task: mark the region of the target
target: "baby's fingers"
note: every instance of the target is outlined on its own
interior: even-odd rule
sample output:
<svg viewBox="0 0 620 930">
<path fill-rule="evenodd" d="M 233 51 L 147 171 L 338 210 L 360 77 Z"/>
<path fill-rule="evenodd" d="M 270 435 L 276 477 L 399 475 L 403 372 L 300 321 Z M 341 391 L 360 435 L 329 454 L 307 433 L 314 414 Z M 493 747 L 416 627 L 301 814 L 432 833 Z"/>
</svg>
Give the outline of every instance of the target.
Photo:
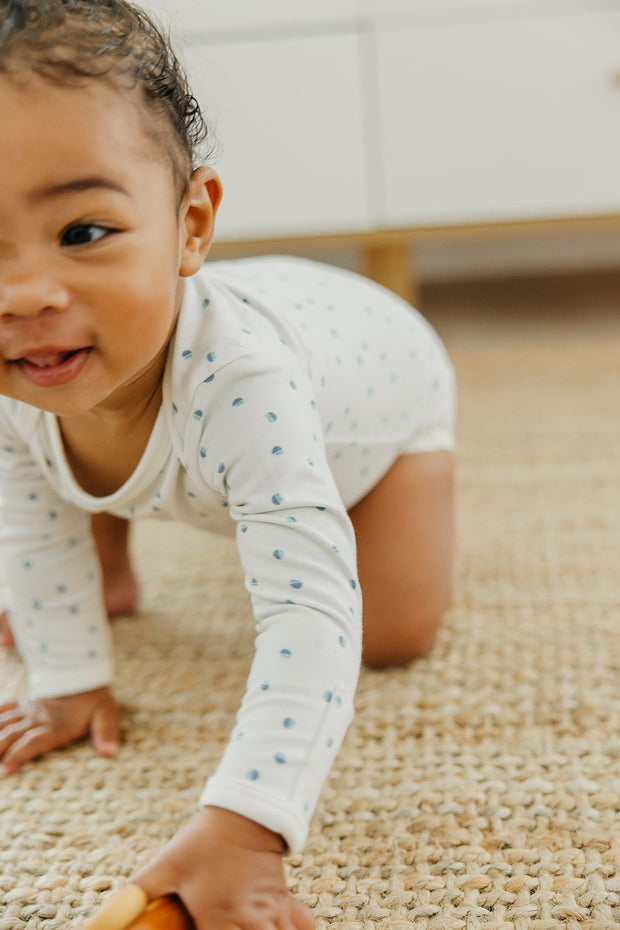
<svg viewBox="0 0 620 930">
<path fill-rule="evenodd" d="M 119 707 L 113 699 L 101 704 L 94 713 L 91 725 L 91 732 L 94 748 L 99 754 L 105 757 L 112 757 L 117 754 L 119 746 Z"/>
<path fill-rule="evenodd" d="M 291 905 L 291 919 L 296 930 L 314 930 L 315 922 L 313 915 L 309 908 L 297 899 L 293 898 Z"/>
<path fill-rule="evenodd" d="M 0 704 L 0 728 L 10 722 L 17 717 L 22 716 L 19 707 L 19 703 L 16 701 L 11 701 Z"/>
<path fill-rule="evenodd" d="M 1 770 L 3 774 L 8 775 L 12 774 L 26 762 L 59 746 L 59 742 L 57 736 L 49 726 L 45 724 L 33 727 L 31 723 L 23 721 L 8 729 L 13 730 L 13 740 L 3 755 Z M 3 750 L 2 742 L 0 742 L 0 754 Z"/>
<path fill-rule="evenodd" d="M 0 758 L 2 758 L 12 745 L 20 739 L 28 730 L 30 726 L 29 722 L 23 719 L 20 714 L 7 712 L 3 715 L 0 732 Z M 5 769 L 3 764 L 3 770 L 5 774 L 8 774 Z"/>
</svg>

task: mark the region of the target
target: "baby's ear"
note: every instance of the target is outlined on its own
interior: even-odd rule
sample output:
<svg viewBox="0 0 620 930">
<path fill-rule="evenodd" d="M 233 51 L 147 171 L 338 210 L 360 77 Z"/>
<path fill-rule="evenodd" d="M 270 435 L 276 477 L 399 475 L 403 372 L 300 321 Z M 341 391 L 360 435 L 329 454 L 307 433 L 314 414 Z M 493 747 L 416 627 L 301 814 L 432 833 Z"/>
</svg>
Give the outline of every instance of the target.
<svg viewBox="0 0 620 930">
<path fill-rule="evenodd" d="M 181 207 L 180 218 L 181 248 L 179 274 L 185 277 L 195 274 L 200 268 L 205 260 L 213 238 L 215 217 L 222 195 L 222 186 L 219 178 L 212 168 L 201 167 L 194 170 Z"/>
</svg>

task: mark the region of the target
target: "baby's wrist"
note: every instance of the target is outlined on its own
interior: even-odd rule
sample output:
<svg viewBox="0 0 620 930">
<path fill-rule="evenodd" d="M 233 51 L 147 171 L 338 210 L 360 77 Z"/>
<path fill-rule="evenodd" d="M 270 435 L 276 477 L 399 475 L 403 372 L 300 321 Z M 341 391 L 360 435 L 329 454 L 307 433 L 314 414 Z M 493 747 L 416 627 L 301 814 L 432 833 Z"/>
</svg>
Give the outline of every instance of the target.
<svg viewBox="0 0 620 930">
<path fill-rule="evenodd" d="M 208 805 L 201 808 L 200 813 L 204 815 L 204 819 L 210 830 L 215 829 L 222 832 L 223 836 L 229 838 L 234 842 L 247 848 L 262 852 L 272 852 L 284 855 L 287 851 L 287 845 L 282 836 L 259 823 L 228 809 Z"/>
</svg>

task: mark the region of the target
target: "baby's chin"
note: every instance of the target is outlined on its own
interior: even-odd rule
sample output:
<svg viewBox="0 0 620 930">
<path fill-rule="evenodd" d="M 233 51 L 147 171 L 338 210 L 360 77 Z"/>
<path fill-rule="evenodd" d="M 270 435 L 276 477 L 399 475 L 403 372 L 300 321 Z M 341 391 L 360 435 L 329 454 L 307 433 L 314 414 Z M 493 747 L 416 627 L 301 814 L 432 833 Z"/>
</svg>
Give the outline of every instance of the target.
<svg viewBox="0 0 620 930">
<path fill-rule="evenodd" d="M 151 409 L 160 400 L 163 371 L 165 364 L 165 352 L 159 352 L 144 364 L 135 364 L 136 360 L 110 359 L 94 345 L 69 352 L 32 353 L 28 356 L 5 361 L 0 370 L 0 394 L 61 418 L 83 417 L 89 414 L 135 417 L 137 411 Z"/>
</svg>

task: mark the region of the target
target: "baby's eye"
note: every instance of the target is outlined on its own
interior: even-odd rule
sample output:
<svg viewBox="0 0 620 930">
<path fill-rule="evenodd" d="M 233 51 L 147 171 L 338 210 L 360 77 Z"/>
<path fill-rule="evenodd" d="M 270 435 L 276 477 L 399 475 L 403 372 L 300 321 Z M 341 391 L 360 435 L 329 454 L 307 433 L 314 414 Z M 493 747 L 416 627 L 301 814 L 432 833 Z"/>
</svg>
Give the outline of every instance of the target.
<svg viewBox="0 0 620 930">
<path fill-rule="evenodd" d="M 77 224 L 66 229 L 62 235 L 61 244 L 65 246 L 79 246 L 94 243 L 111 232 L 109 228 L 96 225 L 97 224 Z"/>
</svg>

